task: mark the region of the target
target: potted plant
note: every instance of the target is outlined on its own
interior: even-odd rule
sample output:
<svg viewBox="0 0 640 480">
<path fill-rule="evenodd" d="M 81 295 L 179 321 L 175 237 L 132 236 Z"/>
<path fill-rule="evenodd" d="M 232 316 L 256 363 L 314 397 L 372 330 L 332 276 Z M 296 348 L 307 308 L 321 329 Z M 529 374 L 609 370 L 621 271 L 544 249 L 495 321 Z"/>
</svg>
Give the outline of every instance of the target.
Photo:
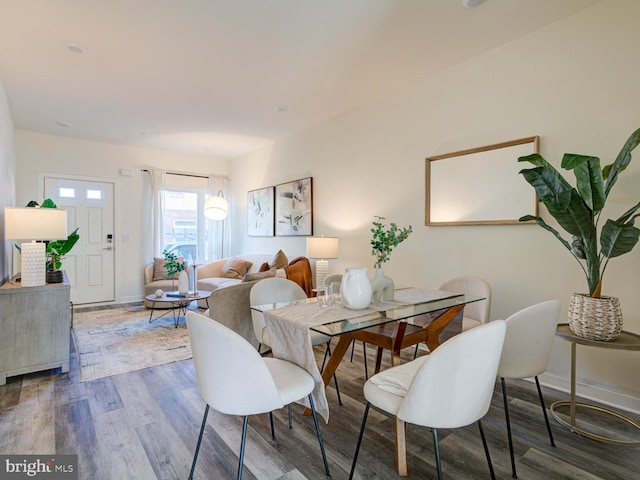
<svg viewBox="0 0 640 480">
<path fill-rule="evenodd" d="M 186 277 L 186 272 L 184 275 L 180 272 L 185 272 L 185 265 L 183 260 L 179 260 L 176 254 L 165 249 L 162 253 L 165 259 L 165 263 L 164 265 L 167 271 L 166 279 L 171 279 L 175 282 L 174 275 L 179 274 L 183 276 L 182 280 L 179 277 L 179 293 L 187 294 L 188 290 L 188 277 Z M 186 279 L 186 288 L 185 290 L 184 283 Z"/>
<path fill-rule="evenodd" d="M 66 240 L 47 241 L 46 246 L 46 279 L 47 283 L 61 283 L 63 280 L 63 275 L 60 269 L 63 257 L 68 254 L 79 239 L 78 228 L 68 235 Z M 57 206 L 50 198 L 46 198 L 43 202 L 40 208 L 57 208 Z M 37 202 L 32 201 L 26 206 L 33 207 L 37 207 Z"/>
<path fill-rule="evenodd" d="M 521 217 L 520 221 L 533 221 L 554 235 L 579 263 L 587 279 L 588 294 L 573 294 L 569 307 L 569 323 L 573 332 L 577 335 L 596 340 L 611 340 L 617 337 L 622 328 L 622 317 L 618 298 L 602 296 L 602 279 L 610 259 L 630 252 L 638 242 L 640 229 L 633 225 L 640 208 L 640 201 L 615 219 L 608 218 L 601 226 L 601 215 L 608 197 L 620 174 L 630 164 L 631 152 L 640 144 L 640 128 L 631 134 L 613 163 L 602 168 L 598 157 L 566 153 L 563 157 L 561 167 L 574 173 L 576 180 L 576 188 L 569 184 L 558 171 L 537 153 L 518 158 L 518 162 L 529 162 L 535 167 L 519 171 L 528 183 L 533 186 L 540 202 L 544 204 L 549 213 L 572 239 L 567 240 L 555 229 L 538 216 L 529 215 Z"/>
<path fill-rule="evenodd" d="M 377 302 L 382 299 L 391 301 L 394 297 L 394 284 L 392 279 L 384 275 L 382 266 L 385 262 L 389 261 L 392 250 L 409 237 L 412 232 L 412 225 L 405 228 L 399 228 L 396 223 L 391 223 L 387 227 L 383 222 L 386 217 L 376 216 L 371 229 L 372 236 L 371 240 L 372 254 L 375 258 L 374 267 L 374 277 L 371 281 L 372 287 L 372 301 Z"/>
</svg>

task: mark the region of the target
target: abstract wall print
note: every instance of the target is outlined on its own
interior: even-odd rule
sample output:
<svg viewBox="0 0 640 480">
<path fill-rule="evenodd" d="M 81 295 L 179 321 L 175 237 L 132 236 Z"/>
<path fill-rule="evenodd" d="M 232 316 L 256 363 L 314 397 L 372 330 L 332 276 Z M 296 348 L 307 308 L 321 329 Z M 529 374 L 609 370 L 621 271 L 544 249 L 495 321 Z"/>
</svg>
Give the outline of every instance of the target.
<svg viewBox="0 0 640 480">
<path fill-rule="evenodd" d="M 302 179 L 282 184 L 276 185 L 275 189 L 276 205 L 276 235 L 281 236 L 306 236 L 313 235 L 313 210 L 312 177 L 308 177 Z"/>
<path fill-rule="evenodd" d="M 247 216 L 248 220 L 247 231 L 249 236 L 274 236 L 274 221 L 275 217 L 274 210 L 274 186 L 264 188 L 250 191 L 247 193 Z"/>
</svg>

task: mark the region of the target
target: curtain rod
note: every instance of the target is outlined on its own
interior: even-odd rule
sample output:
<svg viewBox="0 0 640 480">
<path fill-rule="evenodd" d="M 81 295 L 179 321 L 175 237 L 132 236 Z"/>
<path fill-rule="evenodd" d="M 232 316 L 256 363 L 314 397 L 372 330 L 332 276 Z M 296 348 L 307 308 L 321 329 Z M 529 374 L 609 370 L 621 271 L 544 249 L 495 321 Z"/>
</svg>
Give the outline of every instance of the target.
<svg viewBox="0 0 640 480">
<path fill-rule="evenodd" d="M 174 175 L 178 176 L 182 176 L 198 178 L 208 179 L 211 177 L 206 175 L 205 175 L 182 172 L 165 171 L 166 174 Z M 150 173 L 149 169 L 141 169 L 142 172 Z M 228 178 L 223 176 L 214 175 L 214 177 L 223 178 Z"/>
</svg>

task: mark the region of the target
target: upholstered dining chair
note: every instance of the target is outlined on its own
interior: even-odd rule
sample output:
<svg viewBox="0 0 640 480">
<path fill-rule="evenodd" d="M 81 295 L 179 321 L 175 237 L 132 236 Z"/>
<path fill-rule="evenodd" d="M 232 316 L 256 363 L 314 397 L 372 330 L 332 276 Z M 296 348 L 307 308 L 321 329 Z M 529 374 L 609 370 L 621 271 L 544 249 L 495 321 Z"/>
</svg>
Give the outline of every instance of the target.
<svg viewBox="0 0 640 480">
<path fill-rule="evenodd" d="M 534 377 L 551 445 L 555 447 L 554 441 L 539 382 L 538 376 L 546 370 L 548 363 L 560 313 L 561 303 L 556 300 L 549 300 L 523 309 L 513 314 L 505 320 L 507 329 L 502 356 L 498 370 L 498 375 L 501 381 L 513 478 L 517 478 L 505 380 L 506 378 L 515 379 Z"/>
<path fill-rule="evenodd" d="M 364 395 L 367 401 L 349 479 L 353 477 L 369 410 L 372 405 L 396 417 L 396 440 L 398 471 L 400 475 L 407 475 L 407 469 L 405 448 L 405 423 L 428 427 L 432 430 L 438 479 L 442 478 L 438 437 L 438 428 L 450 429 L 462 427 L 477 422 L 480 432 L 491 476 L 495 478 L 490 456 L 481 421 L 489 409 L 506 331 L 505 321 L 498 320 L 455 336 L 442 344 L 432 353 L 405 364 L 388 369 L 373 376 L 364 384 Z"/>
<path fill-rule="evenodd" d="M 293 281 L 283 278 L 274 277 L 261 280 L 256 283 L 252 288 L 250 292 L 250 305 L 260 305 L 306 299 L 307 295 L 301 287 Z M 251 309 L 254 332 L 259 343 L 258 348 L 259 353 L 262 345 L 270 347 L 269 335 L 264 317 L 262 313 Z M 311 330 L 311 340 L 312 346 L 326 344 L 326 348 L 321 370 L 322 371 L 327 358 L 330 353 L 330 345 L 331 337 Z M 334 380 L 339 404 L 342 405 L 337 379 L 334 374 Z"/>
<path fill-rule="evenodd" d="M 456 293 L 461 293 L 486 298 L 483 300 L 465 305 L 463 315 L 462 332 L 490 321 L 491 295 L 491 286 L 487 281 L 478 277 L 470 276 L 461 276 L 446 281 L 440 284 L 436 289 Z"/>
<path fill-rule="evenodd" d="M 238 480 L 242 477 L 248 419 L 249 415 L 268 413 L 302 399 L 306 396 L 309 400 L 326 473 L 330 479 L 330 473 L 323 442 L 311 393 L 315 384 L 313 377 L 301 367 L 281 359 L 263 358 L 244 338 L 216 321 L 197 313 L 189 311 L 186 320 L 193 356 L 199 392 L 206 404 L 201 427 L 190 472 L 189 479 L 193 479 L 198 455 L 206 424 L 209 408 L 228 415 L 239 415 L 244 417 L 237 476 Z M 273 419 L 271 415 L 272 438 L 274 437 Z"/>
</svg>

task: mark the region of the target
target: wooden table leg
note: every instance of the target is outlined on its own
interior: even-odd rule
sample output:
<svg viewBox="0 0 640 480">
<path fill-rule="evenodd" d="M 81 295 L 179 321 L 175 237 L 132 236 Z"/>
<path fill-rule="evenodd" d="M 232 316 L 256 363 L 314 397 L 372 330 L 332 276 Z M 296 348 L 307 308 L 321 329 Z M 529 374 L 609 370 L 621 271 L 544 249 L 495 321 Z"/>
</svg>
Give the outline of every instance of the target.
<svg viewBox="0 0 640 480">
<path fill-rule="evenodd" d="M 426 327 L 428 331 L 428 335 L 426 343 L 430 351 L 433 352 L 440 344 L 439 336 L 444 329 L 464 307 L 464 305 L 459 305 L 450 308 L 434 320 Z"/>
</svg>

